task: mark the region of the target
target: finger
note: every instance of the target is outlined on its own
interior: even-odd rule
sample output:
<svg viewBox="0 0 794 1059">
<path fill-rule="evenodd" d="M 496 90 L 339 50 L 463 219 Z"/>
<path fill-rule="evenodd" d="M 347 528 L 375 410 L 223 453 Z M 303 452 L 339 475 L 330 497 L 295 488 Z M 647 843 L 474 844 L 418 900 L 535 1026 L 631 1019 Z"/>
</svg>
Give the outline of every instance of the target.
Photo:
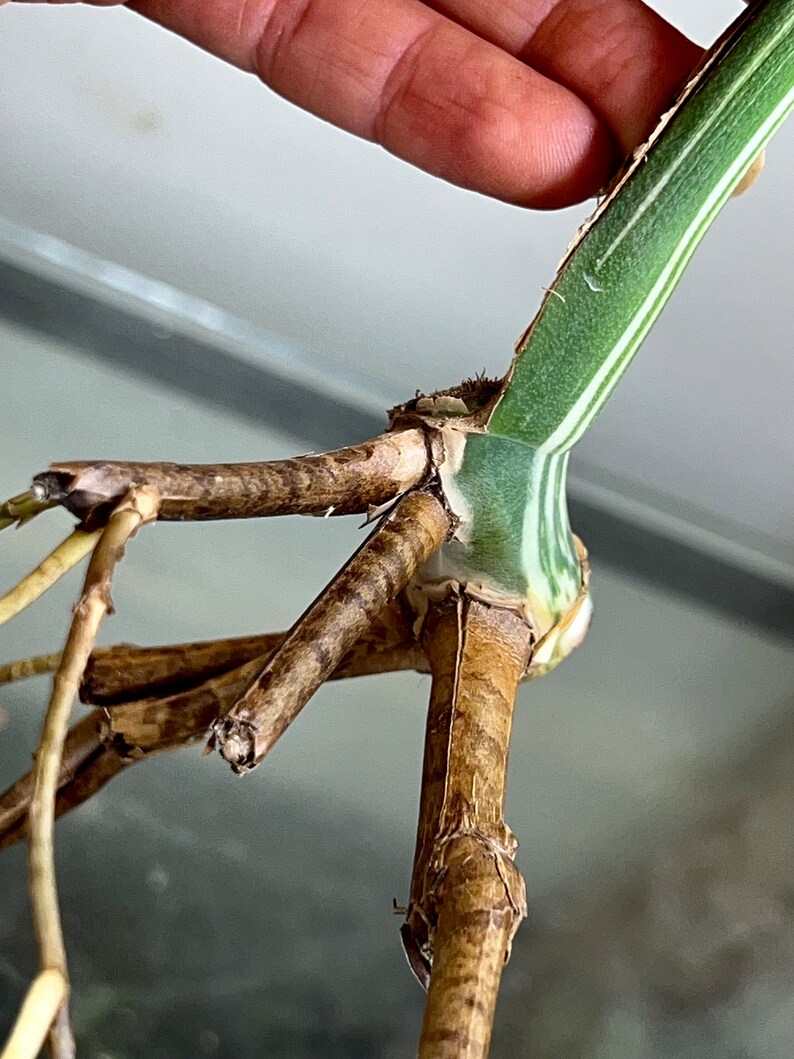
<svg viewBox="0 0 794 1059">
<path fill-rule="evenodd" d="M 589 107 L 571 91 L 416 0 L 276 0 L 136 0 L 132 7 L 223 58 L 258 75 L 284 97 L 355 134 L 374 140 L 400 157 L 456 184 L 516 203 L 539 206 L 561 206 L 589 196 L 605 181 L 617 158 L 611 136 Z"/>
<path fill-rule="evenodd" d="M 540 24 L 520 53 L 521 57 L 541 71 L 567 85 L 589 104 L 606 123 L 626 154 L 647 137 L 660 115 L 671 103 L 702 55 L 702 50 L 639 0 L 562 0 Z"/>
<path fill-rule="evenodd" d="M 435 8 L 573 91 L 603 120 L 626 155 L 646 137 L 662 111 L 667 107 L 701 56 L 701 49 L 639 0 L 430 0 Z"/>
</svg>

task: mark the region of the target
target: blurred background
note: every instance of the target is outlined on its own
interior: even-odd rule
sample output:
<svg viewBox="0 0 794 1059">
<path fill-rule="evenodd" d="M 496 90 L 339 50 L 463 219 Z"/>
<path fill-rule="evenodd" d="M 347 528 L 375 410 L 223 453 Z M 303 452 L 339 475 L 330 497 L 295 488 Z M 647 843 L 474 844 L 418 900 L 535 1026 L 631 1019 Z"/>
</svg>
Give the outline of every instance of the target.
<svg viewBox="0 0 794 1059">
<path fill-rule="evenodd" d="M 584 647 L 551 677 L 521 690 L 511 760 L 508 820 L 519 838 L 532 909 L 505 975 L 492 1054 L 550 1059 L 784 1059 L 794 1041 L 794 654 L 794 531 L 790 277 L 794 263 L 791 199 L 794 123 L 774 140 L 760 184 L 725 210 L 609 407 L 573 457 L 572 521 L 593 552 L 596 622 Z M 6 6 L 0 12 L 0 396 L 0 496 L 16 494 L 52 459 L 103 457 L 205 461 L 274 458 L 359 440 L 381 429 L 389 405 L 484 369 L 501 375 L 571 236 L 593 204 L 551 215 L 524 212 L 450 187 L 302 113 L 244 76 L 127 11 Z M 62 900 L 74 980 L 75 1022 L 85 1057 L 405 1057 L 414 1051 L 423 999 L 401 955 L 391 902 L 408 896 L 428 681 L 406 674 L 329 686 L 316 697 L 261 770 L 242 781 L 194 749 L 133 768 L 58 826 Z M 157 526 L 137 538 L 119 572 L 103 641 L 163 642 L 286 628 L 360 541 L 357 520 L 291 520 L 199 526 Z M 4 1032 L 35 969 L 22 849 L 0 855 L 0 1032 Z M 0 788 L 28 768 L 47 693 L 46 680 L 0 689 Z M 74 576 L 1 632 L 2 661 L 59 646 L 79 580 Z M 69 518 L 59 512 L 0 539 L 0 591 L 6 590 L 69 530 Z M 653 5 L 705 45 L 734 16 L 740 4 L 659 2 Z"/>
</svg>

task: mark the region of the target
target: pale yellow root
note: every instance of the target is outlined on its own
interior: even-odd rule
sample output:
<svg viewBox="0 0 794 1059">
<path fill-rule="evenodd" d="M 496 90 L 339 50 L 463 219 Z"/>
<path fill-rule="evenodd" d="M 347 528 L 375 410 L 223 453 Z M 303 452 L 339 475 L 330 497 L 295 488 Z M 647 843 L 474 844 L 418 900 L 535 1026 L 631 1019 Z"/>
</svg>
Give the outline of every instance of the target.
<svg viewBox="0 0 794 1059">
<path fill-rule="evenodd" d="M 29 574 L 17 585 L 0 599 L 0 625 L 14 617 L 42 595 L 92 550 L 101 535 L 101 530 L 90 532 L 76 530 L 60 544 Z"/>
<path fill-rule="evenodd" d="M 37 675 L 54 672 L 57 668 L 63 653 L 59 651 L 53 653 L 41 655 L 13 661 L 13 662 L 0 664 L 0 685 L 11 683 Z"/>
<path fill-rule="evenodd" d="M 59 970 L 47 969 L 38 974 L 29 988 L 4 1049 L 0 1055 L 0 1059 L 36 1059 L 40 1052 L 50 1028 L 62 1005 L 67 993 L 67 982 Z"/>
<path fill-rule="evenodd" d="M 30 885 L 31 911 L 43 969 L 56 969 L 69 981 L 56 884 L 53 831 L 56 793 L 63 749 L 71 708 L 100 625 L 111 605 L 110 588 L 114 568 L 123 555 L 126 543 L 142 525 L 156 519 L 160 495 L 148 486 L 132 489 L 116 507 L 98 538 L 86 575 L 82 594 L 75 609 L 59 666 L 54 676 L 52 692 L 34 762 L 34 785 L 29 812 L 29 844 L 28 861 Z M 51 1028 L 49 1042 L 51 1059 L 74 1059 L 75 1048 L 67 1010 L 64 1005 Z"/>
</svg>

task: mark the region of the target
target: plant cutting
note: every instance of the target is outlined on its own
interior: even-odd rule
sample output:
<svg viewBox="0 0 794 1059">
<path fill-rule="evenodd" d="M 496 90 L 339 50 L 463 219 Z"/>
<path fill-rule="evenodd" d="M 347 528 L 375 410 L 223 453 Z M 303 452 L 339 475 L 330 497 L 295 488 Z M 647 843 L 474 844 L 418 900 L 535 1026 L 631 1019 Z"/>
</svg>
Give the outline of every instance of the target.
<svg viewBox="0 0 794 1059">
<path fill-rule="evenodd" d="M 0 797 L 0 842 L 28 839 L 32 906 L 43 966 L 17 1031 L 28 1041 L 7 1055 L 34 1055 L 50 1022 L 53 1054 L 74 1054 L 64 997 L 68 979 L 54 877 L 53 818 L 82 802 L 127 765 L 204 738 L 240 774 L 257 767 L 325 679 L 401 669 L 430 671 L 432 682 L 414 870 L 402 934 L 410 965 L 429 993 L 418 1053 L 431 1057 L 486 1056 L 501 972 L 527 905 L 523 881 L 514 863 L 516 841 L 502 817 L 513 702 L 518 684 L 559 664 L 586 634 L 590 612 L 587 552 L 569 527 L 565 491 L 568 453 L 598 415 L 662 308 L 712 220 L 794 104 L 794 1 L 766 0 L 749 8 L 710 51 L 673 108 L 628 162 L 571 245 L 503 380 L 474 379 L 392 410 L 390 431 L 367 443 L 325 454 L 267 463 L 192 466 L 114 462 L 60 462 L 35 477 L 31 489 L 0 506 L 0 526 L 22 523 L 59 504 L 78 517 L 75 533 L 0 602 L 0 619 L 9 619 L 91 551 L 86 580 L 63 651 L 10 663 L 0 670 L 0 680 L 54 670 L 53 689 L 34 769 Z M 363 513 L 376 526 L 346 566 L 287 633 L 148 648 L 92 648 L 108 606 L 111 575 L 128 539 L 147 523 L 296 514 L 329 515 Z M 68 731 L 70 708 L 77 694 L 97 708 Z"/>
</svg>

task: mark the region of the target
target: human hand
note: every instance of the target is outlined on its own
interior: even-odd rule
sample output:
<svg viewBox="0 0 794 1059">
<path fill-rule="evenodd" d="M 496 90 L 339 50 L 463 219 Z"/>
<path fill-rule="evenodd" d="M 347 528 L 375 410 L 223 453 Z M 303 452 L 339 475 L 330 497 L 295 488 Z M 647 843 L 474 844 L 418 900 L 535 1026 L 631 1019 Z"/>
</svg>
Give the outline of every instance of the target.
<svg viewBox="0 0 794 1059">
<path fill-rule="evenodd" d="M 261 79 L 282 96 L 338 126 L 380 144 L 399 157 L 460 186 L 521 205 L 545 208 L 565 206 L 594 194 L 625 155 L 643 139 L 699 57 L 700 50 L 639 0 L 400 0 L 134 0 L 126 5 Z M 98 6 L 111 6 L 119 0 L 98 0 Z"/>
</svg>

